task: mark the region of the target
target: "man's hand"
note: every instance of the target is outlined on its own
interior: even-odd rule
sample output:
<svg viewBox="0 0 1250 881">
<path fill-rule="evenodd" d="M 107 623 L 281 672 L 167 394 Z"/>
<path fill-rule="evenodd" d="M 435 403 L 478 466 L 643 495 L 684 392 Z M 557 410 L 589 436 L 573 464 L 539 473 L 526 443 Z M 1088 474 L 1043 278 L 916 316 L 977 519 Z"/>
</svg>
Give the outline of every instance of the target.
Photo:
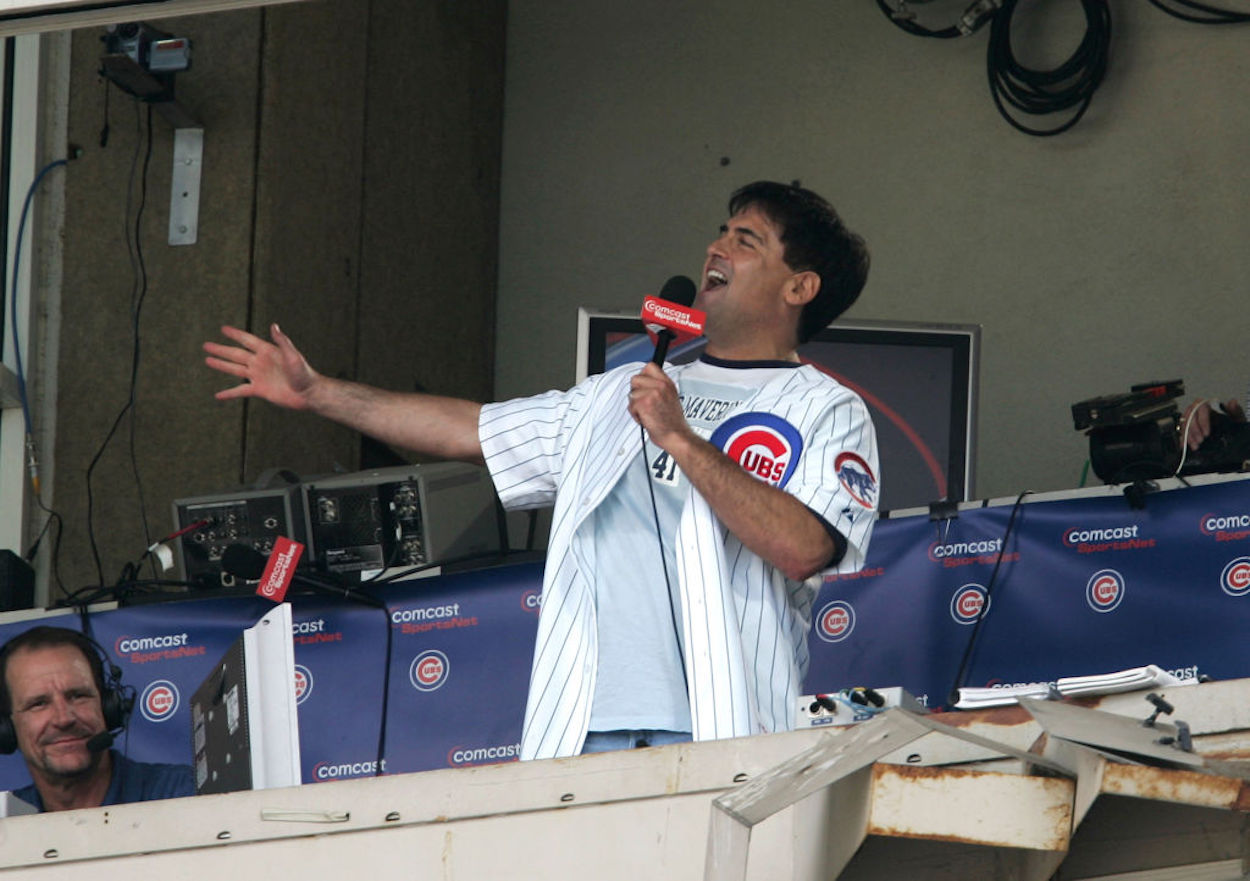
<svg viewBox="0 0 1250 881">
<path fill-rule="evenodd" d="M 237 328 L 225 326 L 221 332 L 237 345 L 205 342 L 207 366 L 243 380 L 241 384 L 215 393 L 217 400 L 256 397 L 289 409 L 307 410 L 392 445 L 430 455 L 481 464 L 483 460 L 478 428 L 481 405 L 471 401 L 425 394 L 391 392 L 360 383 L 325 376 L 315 371 L 275 323 L 270 328 L 272 343 Z"/>
<path fill-rule="evenodd" d="M 1213 424 L 1213 411 L 1210 400 L 1204 399 L 1190 404 L 1185 411 L 1182 424 L 1186 431 L 1186 442 L 1190 450 L 1195 450 L 1211 435 Z M 1225 414 L 1235 422 L 1246 422 L 1246 416 L 1240 403 L 1235 399 L 1231 399 L 1221 405 Z"/>
<path fill-rule="evenodd" d="M 685 419 L 675 384 L 656 364 L 649 363 L 632 379 L 628 409 L 631 415 L 648 433 L 653 443 L 670 454 L 676 452 L 671 448 L 677 440 L 684 438 L 688 440 L 697 438 Z"/>
<path fill-rule="evenodd" d="M 299 410 L 310 408 L 310 394 L 320 376 L 308 363 L 275 322 L 270 328 L 272 343 L 243 330 L 225 325 L 220 331 L 237 345 L 204 342 L 203 349 L 208 355 L 204 361 L 209 367 L 244 380 L 241 384 L 216 392 L 215 397 L 220 400 L 248 397 L 258 397 L 283 407 Z"/>
<path fill-rule="evenodd" d="M 652 442 L 671 455 L 683 473 L 724 524 L 742 543 L 794 580 L 801 580 L 821 570 L 833 556 L 834 542 L 816 516 L 793 496 L 752 476 L 713 445 L 699 437 L 687 424 L 674 382 L 657 366 L 649 363 L 632 379 L 628 411 L 647 431 Z"/>
</svg>

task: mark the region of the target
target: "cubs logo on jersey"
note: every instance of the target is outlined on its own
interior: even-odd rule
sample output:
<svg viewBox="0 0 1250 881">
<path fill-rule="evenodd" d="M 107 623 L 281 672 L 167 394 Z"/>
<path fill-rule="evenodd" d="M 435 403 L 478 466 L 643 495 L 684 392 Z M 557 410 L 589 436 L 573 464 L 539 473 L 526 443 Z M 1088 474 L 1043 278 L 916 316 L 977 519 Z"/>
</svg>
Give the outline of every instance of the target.
<svg viewBox="0 0 1250 881">
<path fill-rule="evenodd" d="M 856 453 L 846 451 L 839 454 L 835 460 L 835 470 L 842 486 L 856 501 L 866 508 L 872 508 L 877 494 L 877 480 L 867 462 Z"/>
<path fill-rule="evenodd" d="M 762 412 L 748 412 L 735 415 L 719 425 L 710 438 L 710 442 L 752 475 L 778 488 L 784 487 L 796 469 L 803 447 L 803 440 L 797 429 L 789 423 L 773 414 Z"/>
</svg>

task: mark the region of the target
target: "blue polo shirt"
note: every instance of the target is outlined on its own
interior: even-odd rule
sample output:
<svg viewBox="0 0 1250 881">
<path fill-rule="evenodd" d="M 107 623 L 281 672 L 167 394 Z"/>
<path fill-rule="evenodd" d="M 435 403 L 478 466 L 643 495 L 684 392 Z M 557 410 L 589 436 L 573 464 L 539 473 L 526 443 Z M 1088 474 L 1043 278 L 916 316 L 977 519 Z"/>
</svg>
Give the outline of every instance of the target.
<svg viewBox="0 0 1250 881">
<path fill-rule="evenodd" d="M 110 750 L 112 773 L 110 784 L 101 806 L 150 801 L 196 795 L 192 770 L 189 765 L 162 764 L 133 762 L 115 750 Z M 13 791 L 14 796 L 34 806 L 42 813 L 45 809 L 36 786 L 33 784 Z"/>
</svg>

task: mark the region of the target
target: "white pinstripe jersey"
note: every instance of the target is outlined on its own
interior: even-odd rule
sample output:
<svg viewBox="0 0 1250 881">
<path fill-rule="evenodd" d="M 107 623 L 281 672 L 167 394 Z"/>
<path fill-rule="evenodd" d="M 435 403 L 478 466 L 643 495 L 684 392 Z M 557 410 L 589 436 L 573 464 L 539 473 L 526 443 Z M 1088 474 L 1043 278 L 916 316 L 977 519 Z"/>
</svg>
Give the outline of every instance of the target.
<svg viewBox="0 0 1250 881">
<path fill-rule="evenodd" d="M 640 366 L 630 364 L 587 380 L 572 389 L 483 406 L 478 427 L 483 452 L 503 505 L 509 509 L 554 505 L 542 602 L 522 739 L 522 759 L 577 755 L 586 734 L 595 683 L 598 626 L 593 591 L 594 568 L 585 564 L 589 538 L 582 527 L 637 454 L 637 426 L 626 410 L 629 382 Z M 794 582 L 746 548 L 720 523 L 705 500 L 690 488 L 675 539 L 687 676 L 695 741 L 790 729 L 808 660 L 806 637 L 820 576 Z M 734 453 L 789 445 L 791 452 L 775 455 L 786 491 L 821 515 L 848 539 L 848 552 L 833 572 L 860 569 L 875 520 L 878 472 L 875 432 L 861 399 L 809 364 L 765 383 L 742 410 L 762 417 L 754 422 L 740 414 L 741 430 L 720 442 Z M 676 379 L 685 367 L 666 365 L 665 371 Z"/>
</svg>

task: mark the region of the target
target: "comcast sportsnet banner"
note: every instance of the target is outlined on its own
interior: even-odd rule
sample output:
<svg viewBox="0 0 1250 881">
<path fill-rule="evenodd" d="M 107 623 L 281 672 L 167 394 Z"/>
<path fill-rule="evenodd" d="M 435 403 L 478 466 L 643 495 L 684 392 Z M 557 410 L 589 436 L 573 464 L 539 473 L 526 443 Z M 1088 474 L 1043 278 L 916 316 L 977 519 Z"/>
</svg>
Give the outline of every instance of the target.
<svg viewBox="0 0 1250 881">
<path fill-rule="evenodd" d="M 540 600 L 542 565 L 528 564 L 408 582 L 387 592 L 392 636 L 391 691 L 387 719 L 387 771 L 400 772 L 493 763 L 517 758 Z"/>
<path fill-rule="evenodd" d="M 813 693 L 853 686 L 902 686 L 934 706 L 945 705 L 1002 549 L 1003 555 L 964 684 L 978 686 L 1052 681 L 1063 676 L 1102 673 L 1154 663 L 1184 678 L 1205 675 L 1220 679 L 1250 676 L 1250 655 L 1244 651 L 1242 635 L 1250 624 L 1250 482 L 1235 481 L 1149 494 L 1143 510 L 1134 510 L 1122 496 L 1101 488 L 1084 497 L 1022 504 L 1004 547 L 1011 505 L 965 511 L 947 525 L 919 517 L 878 523 L 864 573 L 826 582 L 818 599 L 811 641 L 813 661 L 805 687 Z"/>
<path fill-rule="evenodd" d="M 964 684 L 977 686 L 1047 681 L 1063 676 L 1102 673 L 1154 663 L 1185 677 L 1205 675 L 1220 679 L 1250 676 L 1250 654 L 1241 646 L 1250 627 L 1250 481 L 1239 480 L 1149 494 L 1141 511 L 1107 487 L 1021 505 L 1008 536 L 1011 504 L 963 511 L 949 523 L 930 523 L 926 514 L 877 523 L 865 569 L 826 582 L 814 606 L 806 692 L 827 692 L 850 686 L 902 686 L 934 706 L 945 705 L 980 610 L 989 603 Z M 540 598 L 542 565 L 530 563 L 404 582 L 374 589 L 386 611 L 336 599 L 292 596 L 302 771 L 305 783 L 374 775 L 378 769 L 384 682 L 389 683 L 382 771 L 394 773 L 504 761 L 516 758 Z M 271 604 L 251 597 L 143 605 L 90 615 L 90 630 L 138 697 L 130 726 L 115 745 L 139 761 L 190 762 L 189 698 L 244 628 L 253 625 Z M 28 783 L 24 762 L 15 756 L 0 756 L 0 789 Z M 0 626 L 0 641 L 42 622 L 79 628 L 78 616 L 62 614 Z"/>
</svg>

